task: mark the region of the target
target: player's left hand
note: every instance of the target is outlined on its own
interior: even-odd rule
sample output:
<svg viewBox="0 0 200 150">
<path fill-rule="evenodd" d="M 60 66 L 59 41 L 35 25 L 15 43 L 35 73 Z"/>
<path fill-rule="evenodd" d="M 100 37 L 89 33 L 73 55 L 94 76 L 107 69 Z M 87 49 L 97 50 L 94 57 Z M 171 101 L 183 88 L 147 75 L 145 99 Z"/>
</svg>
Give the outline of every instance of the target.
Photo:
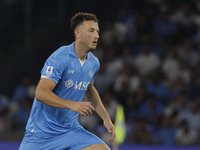
<svg viewBox="0 0 200 150">
<path fill-rule="evenodd" d="M 116 136 L 115 132 L 115 128 L 112 122 L 110 120 L 108 121 L 104 121 L 104 125 L 107 129 L 110 135 L 111 135 L 109 141 L 109 143 L 112 143 L 114 140 Z"/>
</svg>

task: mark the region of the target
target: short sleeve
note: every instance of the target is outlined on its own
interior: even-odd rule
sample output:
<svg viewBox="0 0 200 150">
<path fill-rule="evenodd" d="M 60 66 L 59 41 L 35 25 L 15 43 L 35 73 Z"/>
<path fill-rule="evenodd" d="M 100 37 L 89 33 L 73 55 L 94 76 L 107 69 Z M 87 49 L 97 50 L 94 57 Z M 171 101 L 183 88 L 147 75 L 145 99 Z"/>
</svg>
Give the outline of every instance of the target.
<svg viewBox="0 0 200 150">
<path fill-rule="evenodd" d="M 41 72 L 41 78 L 48 78 L 52 80 L 57 84 L 61 78 L 64 71 L 66 67 L 66 64 L 62 57 L 63 56 L 62 52 L 59 51 L 59 49 L 56 51 L 47 59 Z"/>
<path fill-rule="evenodd" d="M 92 83 L 93 82 L 95 77 L 98 72 L 100 67 L 100 63 L 98 59 L 97 60 L 96 65 L 96 69 L 94 73 L 94 75 L 92 79 Z"/>
</svg>

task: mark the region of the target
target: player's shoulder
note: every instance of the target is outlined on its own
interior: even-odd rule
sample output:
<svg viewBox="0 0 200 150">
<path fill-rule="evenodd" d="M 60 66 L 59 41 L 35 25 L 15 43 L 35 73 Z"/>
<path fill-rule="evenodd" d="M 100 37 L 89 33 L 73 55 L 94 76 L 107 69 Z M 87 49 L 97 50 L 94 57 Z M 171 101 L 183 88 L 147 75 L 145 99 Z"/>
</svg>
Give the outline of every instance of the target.
<svg viewBox="0 0 200 150">
<path fill-rule="evenodd" d="M 53 51 L 55 52 L 51 55 L 55 55 L 60 57 L 69 55 L 69 51 L 68 46 L 63 46 L 59 47 L 56 51 Z"/>
<path fill-rule="evenodd" d="M 99 63 L 99 61 L 97 57 L 95 56 L 90 52 L 89 51 L 88 56 L 94 63 Z"/>
<path fill-rule="evenodd" d="M 97 70 L 98 71 L 100 67 L 100 63 L 97 57 L 95 56 L 90 52 L 88 54 L 89 59 L 91 60 L 93 65 L 96 66 Z"/>
<path fill-rule="evenodd" d="M 51 54 L 50 58 L 52 59 L 60 62 L 61 61 L 65 63 L 69 60 L 69 50 L 68 46 L 62 46 L 60 47 Z"/>
</svg>

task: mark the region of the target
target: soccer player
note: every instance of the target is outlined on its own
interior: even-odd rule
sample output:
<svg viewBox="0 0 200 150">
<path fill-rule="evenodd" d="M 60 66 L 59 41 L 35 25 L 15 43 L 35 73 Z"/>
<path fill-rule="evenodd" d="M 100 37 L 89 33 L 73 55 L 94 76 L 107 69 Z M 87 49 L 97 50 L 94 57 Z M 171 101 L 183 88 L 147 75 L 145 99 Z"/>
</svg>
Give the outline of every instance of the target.
<svg viewBox="0 0 200 150">
<path fill-rule="evenodd" d="M 19 150 L 111 150 L 103 141 L 93 134 L 87 131 L 79 124 L 78 119 L 79 114 L 85 116 L 92 114 L 94 110 L 96 111 L 103 120 L 104 125 L 107 129 L 111 136 L 109 142 L 113 142 L 115 138 L 115 128 L 108 115 L 94 86 L 94 77 L 99 69 L 100 65 L 98 60 L 90 51 L 96 48 L 99 36 L 98 20 L 94 14 L 80 12 L 71 18 L 71 27 L 75 36 L 75 42 L 67 46 L 62 46 L 51 55 L 46 61 L 41 73 L 41 78 L 36 88 L 35 97 L 23 140 L 20 146 Z M 80 102 L 84 98 L 89 102 Z"/>
</svg>

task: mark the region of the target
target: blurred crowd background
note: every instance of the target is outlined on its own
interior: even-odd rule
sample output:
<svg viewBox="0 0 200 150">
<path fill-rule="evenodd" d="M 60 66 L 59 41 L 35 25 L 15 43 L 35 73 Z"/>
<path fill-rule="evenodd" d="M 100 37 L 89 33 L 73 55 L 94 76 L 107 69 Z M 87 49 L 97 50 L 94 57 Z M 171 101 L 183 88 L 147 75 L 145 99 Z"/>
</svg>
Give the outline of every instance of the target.
<svg viewBox="0 0 200 150">
<path fill-rule="evenodd" d="M 30 111 L 33 100 L 35 88 L 40 78 L 40 72 L 45 61 L 51 53 L 61 46 L 71 44 L 74 40 L 73 35 L 70 29 L 70 18 L 76 13 L 80 11 L 94 13 L 100 21 L 100 37 L 97 48 L 92 53 L 99 58 L 101 65 L 100 69 L 95 78 L 95 85 L 110 116 L 113 122 L 115 121 L 116 108 L 119 104 L 123 105 L 125 114 L 127 134 L 124 144 L 159 145 L 200 145 L 200 0 L 194 0 L 96 0 L 0 0 L 0 7 L 0 102 L 0 140 L 21 140 L 23 136 L 24 130 Z M 100 118 L 95 114 L 88 117 L 80 117 L 80 122 L 85 128 L 101 137 L 106 143 L 109 135 L 103 126 Z"/>
</svg>

